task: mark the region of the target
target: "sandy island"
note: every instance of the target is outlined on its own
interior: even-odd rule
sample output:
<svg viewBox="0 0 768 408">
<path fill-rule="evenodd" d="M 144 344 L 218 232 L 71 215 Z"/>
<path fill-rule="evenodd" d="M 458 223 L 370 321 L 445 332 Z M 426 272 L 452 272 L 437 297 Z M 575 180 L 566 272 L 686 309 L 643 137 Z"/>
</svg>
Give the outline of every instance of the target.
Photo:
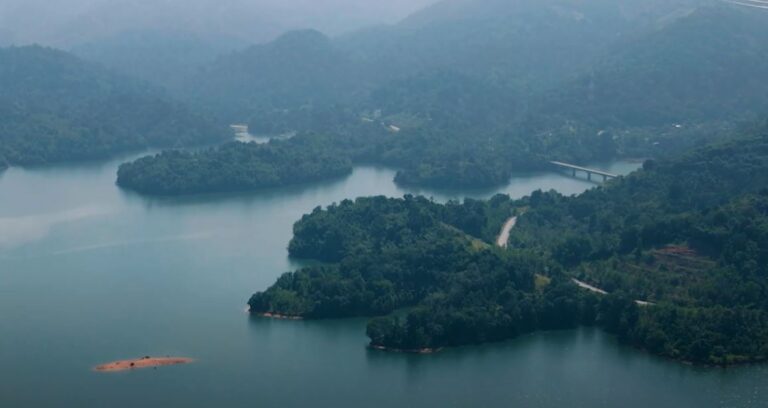
<svg viewBox="0 0 768 408">
<path fill-rule="evenodd" d="M 116 361 L 101 365 L 94 368 L 95 371 L 106 372 L 113 372 L 122 371 L 145 368 L 149 368 L 163 366 L 185 364 L 192 363 L 194 360 L 190 358 L 169 357 L 161 358 L 157 358 L 146 356 L 140 359 Z"/>
</svg>

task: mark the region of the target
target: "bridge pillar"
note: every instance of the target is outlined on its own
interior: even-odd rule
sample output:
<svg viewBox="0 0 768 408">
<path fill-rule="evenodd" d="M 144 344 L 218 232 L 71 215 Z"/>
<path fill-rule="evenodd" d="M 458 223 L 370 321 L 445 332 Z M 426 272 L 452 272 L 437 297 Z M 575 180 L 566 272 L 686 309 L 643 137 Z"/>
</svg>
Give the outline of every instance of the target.
<svg viewBox="0 0 768 408">
<path fill-rule="evenodd" d="M 590 182 L 592 179 L 592 174 L 591 172 L 587 172 L 587 177 Z"/>
<path fill-rule="evenodd" d="M 576 177 L 576 169 L 573 169 L 572 172 L 573 177 Z"/>
</svg>

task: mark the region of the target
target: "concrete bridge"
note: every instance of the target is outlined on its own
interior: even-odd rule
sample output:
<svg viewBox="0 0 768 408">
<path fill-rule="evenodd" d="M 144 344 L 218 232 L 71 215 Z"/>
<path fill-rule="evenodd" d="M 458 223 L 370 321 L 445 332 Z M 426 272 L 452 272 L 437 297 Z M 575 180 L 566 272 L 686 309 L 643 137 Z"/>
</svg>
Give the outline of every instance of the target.
<svg viewBox="0 0 768 408">
<path fill-rule="evenodd" d="M 592 176 L 595 175 L 603 177 L 603 182 L 607 181 L 607 180 L 619 177 L 618 175 L 595 169 L 588 168 L 574 165 L 566 163 L 555 161 L 551 161 L 550 163 L 555 166 L 559 168 L 563 168 L 568 170 L 572 172 L 573 177 L 576 177 L 577 172 L 582 172 L 586 173 L 588 180 L 592 181 Z"/>
</svg>

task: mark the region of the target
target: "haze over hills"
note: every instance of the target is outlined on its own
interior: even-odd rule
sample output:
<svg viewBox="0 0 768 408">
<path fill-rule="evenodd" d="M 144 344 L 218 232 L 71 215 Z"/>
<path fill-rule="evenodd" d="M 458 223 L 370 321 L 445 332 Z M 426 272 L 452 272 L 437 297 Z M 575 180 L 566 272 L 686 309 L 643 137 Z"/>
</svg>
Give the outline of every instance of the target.
<svg viewBox="0 0 768 408">
<path fill-rule="evenodd" d="M 317 29 L 331 36 L 369 26 L 395 22 L 433 0 L 399 1 L 368 3 L 349 0 L 322 1 L 292 0 L 287 1 L 261 0 L 254 1 L 236 0 L 215 1 L 209 0 L 184 1 L 84 0 L 80 3 L 70 0 L 73 4 L 60 16 L 43 16 L 39 19 L 31 19 L 34 14 L 28 6 L 18 6 L 15 11 L 10 7 L 4 12 L 0 12 L 0 22 L 6 16 L 5 33 L 0 30 L 0 43 L 24 43 L 34 41 L 70 49 L 79 56 L 105 65 L 112 69 L 176 90 L 184 86 L 183 79 L 189 79 L 203 66 L 213 63 L 217 57 L 248 46 L 268 42 L 291 30 Z"/>
<path fill-rule="evenodd" d="M 95 41 L 126 31 L 162 30 L 191 32 L 204 37 L 233 37 L 249 43 L 257 43 L 270 40 L 288 30 L 315 28 L 331 34 L 336 34 L 366 26 L 397 21 L 410 13 L 431 2 L 431 0 L 395 0 L 383 2 L 361 2 L 353 0 L 328 0 L 322 1 L 300 0 L 103 0 L 71 0 L 52 2 L 45 0 L 4 0 L 0 6 L 0 24 L 16 44 L 38 43 L 67 48 L 71 46 Z"/>
<path fill-rule="evenodd" d="M 622 81 L 620 67 L 640 65 L 675 63 L 676 54 L 689 55 L 695 52 L 715 55 L 732 40 L 744 58 L 755 58 L 753 44 L 764 39 L 761 26 L 752 32 L 746 27 L 761 25 L 762 17 L 708 0 L 684 0 L 648 3 L 634 0 L 578 2 L 563 0 L 505 2 L 494 0 L 468 1 L 441 1 L 412 15 L 396 25 L 354 32 L 335 39 L 324 38 L 318 33 L 289 34 L 271 44 L 259 45 L 232 54 L 209 66 L 190 80 L 188 88 L 196 100 L 209 105 L 208 100 L 231 105 L 230 120 L 248 120 L 248 110 L 252 110 L 250 116 L 261 114 L 264 108 L 294 109 L 307 103 L 330 105 L 342 103 L 348 106 L 360 103 L 370 108 L 366 100 L 369 95 L 398 81 L 448 71 L 465 76 L 513 95 L 526 107 L 545 92 L 571 86 L 569 81 L 587 74 L 598 75 L 601 70 L 618 70 L 616 81 Z M 711 28 L 729 39 L 688 45 L 709 25 L 705 18 L 713 19 Z M 713 69 L 712 64 L 722 64 L 701 54 L 703 66 L 689 67 L 698 70 Z M 736 63 L 718 70 L 724 75 L 735 74 Z M 301 94 L 306 100 L 284 98 L 289 94 Z M 562 98 L 577 98 L 571 91 L 562 93 Z M 683 78 L 691 84 L 694 78 Z M 194 90 L 192 84 L 203 84 Z M 699 61 L 692 55 L 689 61 Z"/>
<path fill-rule="evenodd" d="M 765 85 L 760 79 L 768 76 L 765 45 L 768 41 L 768 12 L 716 1 L 681 0 L 672 2 L 548 0 L 544 2 L 481 0 L 473 2 L 445 1 L 428 8 L 394 26 L 362 31 L 334 39 L 314 30 L 290 32 L 273 41 L 234 52 L 199 70 L 177 94 L 198 108 L 212 111 L 221 123 L 248 122 L 254 131 L 268 133 L 311 132 L 332 135 L 327 149 L 357 162 L 371 162 L 398 167 L 398 183 L 434 186 L 491 186 L 506 182 L 513 171 L 542 168 L 549 160 L 584 162 L 621 157 L 676 154 L 692 146 L 728 134 L 742 123 L 766 112 Z M 149 167 L 170 174 L 161 162 Z M 141 169 L 133 169 L 137 180 L 141 180 Z"/>
<path fill-rule="evenodd" d="M 230 122 L 247 120 L 256 112 L 262 112 L 274 109 L 295 109 L 309 103 L 315 102 L 326 105 L 336 103 L 360 89 L 363 79 L 369 76 L 341 50 L 334 46 L 330 38 L 315 30 L 290 31 L 270 43 L 251 46 L 241 51 L 230 54 L 199 70 L 182 90 L 181 94 L 187 96 L 199 106 L 206 106 Z"/>
<path fill-rule="evenodd" d="M 646 407 L 749 408 L 766 405 L 768 347 L 768 0 L 221 0 L 0 0 L 0 43 L 44 42 L 51 45 L 9 45 L 0 52 L 0 408 L 89 407 L 108 400 L 111 408 L 182 406 L 353 407 Z M 456 348 L 437 358 L 404 357 L 402 353 L 437 353 L 447 346 Z M 131 371 L 113 381 L 101 377 L 113 368 Z"/>
<path fill-rule="evenodd" d="M 355 52 L 373 65 L 387 66 L 387 71 L 401 74 L 401 70 L 440 68 L 446 67 L 490 79 L 499 84 L 527 89 L 531 87 L 549 85 L 591 64 L 592 60 L 608 46 L 649 27 L 675 18 L 706 2 L 706 0 L 678 0 L 652 3 L 634 0 L 607 1 L 531 0 L 504 1 L 498 0 L 445 0 L 417 12 L 393 27 L 370 30 L 359 35 L 355 33 L 342 37 L 340 44 Z"/>
<path fill-rule="evenodd" d="M 197 34 L 189 31 L 149 30 L 125 31 L 106 37 L 80 44 L 72 48 L 73 53 L 87 60 L 99 63 L 117 72 L 141 79 L 177 92 L 187 85 L 189 78 L 195 75 L 203 67 L 212 63 L 221 56 L 246 47 L 249 43 L 239 38 L 230 36 Z"/>
<path fill-rule="evenodd" d="M 768 13 L 752 7 L 709 0 L 642 1 L 502 0 L 444 0 L 414 13 L 398 23 L 332 37 L 315 30 L 290 31 L 271 41 L 237 50 L 237 38 L 194 33 L 200 27 L 180 16 L 189 31 L 169 30 L 122 32 L 108 41 L 78 47 L 78 54 L 160 85 L 197 110 L 211 113 L 220 126 L 244 122 L 261 133 L 312 132 L 331 136 L 325 149 L 346 159 L 398 166 L 398 182 L 421 185 L 492 185 L 505 181 L 514 170 L 537 168 L 551 159 L 586 161 L 633 155 L 642 156 L 676 152 L 719 135 L 768 109 L 763 97 L 766 85 L 758 79 L 768 76 L 765 45 L 768 41 Z M 203 19 L 207 24 L 243 5 L 233 1 L 209 9 L 204 3 L 189 4 L 189 15 L 201 17 L 194 8 L 207 9 L 215 18 Z M 177 5 L 170 0 L 148 15 L 158 20 Z M 264 3 L 265 16 L 289 6 Z M 149 3 L 130 4 L 125 12 L 131 16 Z M 88 3 L 86 9 L 95 11 L 107 3 Z M 132 172 L 141 180 L 141 169 Z M 298 14 L 281 12 L 296 19 Z M 697 131 L 708 123 L 708 131 Z"/>
<path fill-rule="evenodd" d="M 554 104 L 544 109 L 551 113 L 560 113 L 575 118 L 587 118 L 603 125 L 644 126 L 723 120 L 748 113 L 760 113 L 768 111 L 768 102 L 764 97 L 768 92 L 768 84 L 762 80 L 768 73 L 768 13 L 752 11 L 729 6 L 700 8 L 675 22 L 613 49 L 587 73 L 553 92 Z"/>
<path fill-rule="evenodd" d="M 102 158 L 118 153 L 150 147 L 171 147 L 218 142 L 226 133 L 223 128 L 218 128 L 205 118 L 192 112 L 181 104 L 173 100 L 163 91 L 138 81 L 123 77 L 66 53 L 48 48 L 33 46 L 0 49 L 0 111 L 0 162 L 20 165 Z"/>
</svg>

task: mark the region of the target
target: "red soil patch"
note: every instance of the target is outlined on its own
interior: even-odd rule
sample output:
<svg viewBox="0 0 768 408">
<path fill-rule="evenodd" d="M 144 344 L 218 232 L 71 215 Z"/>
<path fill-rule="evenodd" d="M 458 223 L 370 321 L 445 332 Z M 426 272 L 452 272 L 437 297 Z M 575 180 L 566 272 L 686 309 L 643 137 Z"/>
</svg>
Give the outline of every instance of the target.
<svg viewBox="0 0 768 408">
<path fill-rule="evenodd" d="M 147 356 L 142 358 L 133 360 L 124 360 L 112 362 L 95 367 L 94 370 L 102 372 L 113 372 L 122 371 L 145 368 L 149 368 L 163 366 L 185 364 L 191 363 L 195 360 L 188 358 L 171 357 L 161 358 L 155 358 Z"/>
</svg>

